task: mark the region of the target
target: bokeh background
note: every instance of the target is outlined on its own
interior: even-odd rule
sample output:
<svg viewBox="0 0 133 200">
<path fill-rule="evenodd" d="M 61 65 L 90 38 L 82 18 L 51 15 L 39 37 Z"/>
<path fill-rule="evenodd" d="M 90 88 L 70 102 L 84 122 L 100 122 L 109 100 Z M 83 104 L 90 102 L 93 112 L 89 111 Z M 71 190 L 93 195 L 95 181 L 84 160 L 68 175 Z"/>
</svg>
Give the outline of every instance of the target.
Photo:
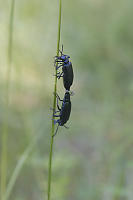
<svg viewBox="0 0 133 200">
<path fill-rule="evenodd" d="M 62 11 L 61 42 L 64 46 L 64 53 L 70 55 L 74 70 L 74 82 L 71 89 L 76 94 L 71 97 L 72 105 L 72 110 L 71 117 L 67 124 L 71 128 L 67 129 L 60 127 L 54 142 L 54 148 L 52 186 L 52 200 L 133 200 L 133 25 L 132 21 L 133 17 L 133 1 L 131 0 L 63 0 Z M 53 99 L 54 75 L 54 68 L 53 63 L 56 52 L 58 23 L 58 1 L 44 0 L 21 0 L 16 1 L 13 37 L 13 58 L 10 97 L 8 147 L 8 181 L 9 181 L 17 162 L 25 150 L 32 141 L 35 136 L 40 136 L 33 148 L 17 179 L 9 200 L 38 200 L 47 199 L 48 160 L 50 143 L 51 118 L 51 110 Z M 10 8 L 11 4 L 11 0 L 0 0 L 0 125 L 0 135 L 2 135 L 2 126 L 4 122 L 5 87 L 7 63 L 8 29 Z M 64 90 L 62 80 L 58 80 L 58 94 L 63 98 Z"/>
</svg>

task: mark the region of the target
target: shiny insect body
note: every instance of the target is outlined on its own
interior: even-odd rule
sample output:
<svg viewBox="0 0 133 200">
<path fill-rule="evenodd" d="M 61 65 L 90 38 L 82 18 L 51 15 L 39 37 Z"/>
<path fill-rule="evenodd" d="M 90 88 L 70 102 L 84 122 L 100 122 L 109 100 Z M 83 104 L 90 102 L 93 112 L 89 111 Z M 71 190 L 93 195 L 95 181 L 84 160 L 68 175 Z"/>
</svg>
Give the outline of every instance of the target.
<svg viewBox="0 0 133 200">
<path fill-rule="evenodd" d="M 61 66 L 62 68 L 62 72 L 57 72 L 57 77 L 59 80 L 62 76 L 63 78 L 63 82 L 65 89 L 69 91 L 71 86 L 72 85 L 74 76 L 73 71 L 72 63 L 69 60 L 70 57 L 67 55 L 63 54 L 63 47 L 62 47 L 61 56 L 56 56 L 55 59 L 56 70 L 58 70 Z"/>
<path fill-rule="evenodd" d="M 56 93 L 57 101 L 57 105 L 58 111 L 55 111 L 53 116 L 56 117 L 60 118 L 56 120 L 54 120 L 55 125 L 57 122 L 58 124 L 58 125 L 54 135 L 52 136 L 55 136 L 58 130 L 59 125 L 60 126 L 65 126 L 63 127 L 67 128 L 65 125 L 66 123 L 69 119 L 71 111 L 71 104 L 70 97 L 70 93 L 67 91 L 64 96 L 64 98 L 62 101 L 60 98 Z M 59 102 L 60 100 L 62 103 L 62 105 L 60 109 Z M 56 115 L 57 112 L 59 112 L 59 115 Z"/>
</svg>

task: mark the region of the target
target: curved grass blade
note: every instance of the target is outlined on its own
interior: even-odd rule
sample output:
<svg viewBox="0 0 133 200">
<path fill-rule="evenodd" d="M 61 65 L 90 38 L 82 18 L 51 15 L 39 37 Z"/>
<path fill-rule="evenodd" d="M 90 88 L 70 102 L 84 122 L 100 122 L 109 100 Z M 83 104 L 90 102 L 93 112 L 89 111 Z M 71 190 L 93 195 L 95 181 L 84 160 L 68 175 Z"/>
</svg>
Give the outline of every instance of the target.
<svg viewBox="0 0 133 200">
<path fill-rule="evenodd" d="M 28 146 L 23 153 L 18 161 L 13 173 L 12 174 L 12 175 L 7 186 L 7 189 L 5 195 L 5 200 L 8 200 L 10 196 L 15 185 L 17 179 L 20 174 L 21 171 L 25 163 L 29 156 L 32 152 L 37 140 L 39 139 L 41 135 L 37 137 L 35 136 Z"/>
</svg>

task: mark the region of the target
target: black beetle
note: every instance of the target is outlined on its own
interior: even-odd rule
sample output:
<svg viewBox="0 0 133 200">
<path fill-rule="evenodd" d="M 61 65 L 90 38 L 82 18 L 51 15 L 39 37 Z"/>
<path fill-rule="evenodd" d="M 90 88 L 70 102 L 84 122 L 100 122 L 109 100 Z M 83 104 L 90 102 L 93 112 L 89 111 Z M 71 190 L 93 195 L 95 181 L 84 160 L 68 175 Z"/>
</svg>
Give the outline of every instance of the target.
<svg viewBox="0 0 133 200">
<path fill-rule="evenodd" d="M 63 78 L 63 82 L 65 89 L 69 91 L 71 86 L 72 85 L 74 76 L 73 71 L 72 64 L 69 60 L 70 57 L 67 55 L 63 54 L 63 45 L 62 47 L 62 51 L 60 51 L 61 55 L 62 56 L 55 57 L 55 63 L 57 71 L 61 66 L 62 68 L 62 72 L 57 72 L 57 77 L 59 80 L 62 76 Z M 58 62 L 59 66 L 56 65 Z"/>
<path fill-rule="evenodd" d="M 55 136 L 58 130 L 59 125 L 60 126 L 65 126 L 63 127 L 68 128 L 63 124 L 67 124 L 66 123 L 69 119 L 71 111 L 71 107 L 70 94 L 67 90 L 64 96 L 64 99 L 62 100 L 60 98 L 56 93 L 57 101 L 57 106 L 58 110 L 59 111 L 55 111 L 53 116 L 55 117 L 59 117 L 59 118 L 58 120 L 54 120 L 55 125 L 57 122 L 58 124 L 58 125 L 54 135 L 52 136 Z M 61 108 L 60 109 L 58 101 L 62 101 L 62 104 Z M 59 115 L 54 115 L 58 112 L 59 112 Z"/>
</svg>

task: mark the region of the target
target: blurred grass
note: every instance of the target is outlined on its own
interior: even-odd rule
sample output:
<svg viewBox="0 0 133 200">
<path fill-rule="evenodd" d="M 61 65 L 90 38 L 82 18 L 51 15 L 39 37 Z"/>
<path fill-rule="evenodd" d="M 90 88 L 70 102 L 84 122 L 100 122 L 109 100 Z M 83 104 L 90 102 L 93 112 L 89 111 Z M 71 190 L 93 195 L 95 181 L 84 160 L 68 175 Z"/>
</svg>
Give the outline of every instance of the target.
<svg viewBox="0 0 133 200">
<path fill-rule="evenodd" d="M 7 56 L 7 65 L 6 80 L 4 89 L 5 91 L 5 97 L 4 99 L 5 105 L 4 122 L 2 127 L 1 140 L 1 158 L 0 177 L 0 192 L 1 200 L 5 200 L 5 195 L 7 188 L 7 176 L 8 162 L 8 158 L 7 154 L 8 150 L 8 138 L 9 130 L 8 121 L 9 123 L 10 98 L 11 79 L 12 59 L 13 47 L 12 42 L 13 44 L 13 28 L 14 16 L 15 0 L 12 0 L 10 6 L 9 24 L 8 35 L 9 33 L 8 44 L 8 48 L 7 46 L 8 51 Z"/>
<path fill-rule="evenodd" d="M 101 0 L 100 1 L 84 0 L 72 1 L 68 0 L 63 2 L 63 12 L 62 37 L 61 44 L 64 43 L 64 53 L 69 54 L 72 60 L 75 74 L 75 78 L 72 90 L 76 93 L 72 98 L 72 114 L 67 126 L 70 126 L 70 130 L 60 129 L 55 142 L 55 151 L 53 163 L 53 200 L 67 199 L 76 200 L 86 199 L 101 200 L 107 199 L 110 200 L 132 200 L 133 196 L 133 161 L 132 156 L 133 134 L 132 136 L 133 125 L 132 121 L 133 115 L 133 110 L 132 106 L 133 98 L 133 66 L 132 52 L 133 40 L 132 13 L 133 3 L 131 0 L 124 1 L 124 0 L 111 1 Z M 15 200 L 42 199 L 42 194 L 46 195 L 46 191 L 44 191 L 44 178 L 45 180 L 45 187 L 47 191 L 48 156 L 49 146 L 49 136 L 51 120 L 51 113 L 49 109 L 52 104 L 53 81 L 54 79 L 53 57 L 55 56 L 56 45 L 58 13 L 57 2 L 45 1 L 38 0 L 28 1 L 25 0 L 17 2 L 15 26 L 13 75 L 12 80 L 11 109 L 9 115 L 9 126 L 10 130 L 8 148 L 9 150 L 8 155 L 9 159 L 8 178 L 11 176 L 17 161 L 29 142 L 36 134 L 43 133 L 43 138 L 37 144 L 33 152 L 27 162 L 17 181 L 10 199 Z M 0 1 L 0 31 L 0 72 L 1 76 L 0 81 L 0 118 L 1 128 L 3 123 L 4 105 L 4 94 L 6 63 L 7 40 L 8 26 L 7 28 L 9 5 L 9 1 Z M 31 125 L 33 132 L 25 132 L 25 121 Z M 59 94 L 63 94 L 64 90 L 61 79 L 58 84 Z M 22 118 L 24 113 L 25 119 Z"/>
</svg>

